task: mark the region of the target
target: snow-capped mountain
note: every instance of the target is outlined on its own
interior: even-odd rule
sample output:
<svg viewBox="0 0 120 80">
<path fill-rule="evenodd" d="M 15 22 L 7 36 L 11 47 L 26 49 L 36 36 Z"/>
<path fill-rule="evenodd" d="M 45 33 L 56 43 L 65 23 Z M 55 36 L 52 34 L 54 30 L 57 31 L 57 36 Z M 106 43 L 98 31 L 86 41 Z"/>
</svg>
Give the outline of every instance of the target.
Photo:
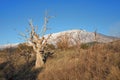
<svg viewBox="0 0 120 80">
<path fill-rule="evenodd" d="M 10 47 L 14 48 L 18 46 L 20 44 L 18 43 L 13 43 L 15 44 L 10 44 L 0 45 L 0 50 L 7 48 L 12 48 Z"/>
<path fill-rule="evenodd" d="M 84 30 L 70 30 L 61 32 L 55 33 L 53 33 L 51 37 L 48 42 L 48 43 L 55 44 L 57 43 L 55 42 L 57 42 L 59 37 L 61 36 L 65 36 L 65 35 L 69 36 L 72 40 L 81 40 L 79 41 L 83 43 L 94 42 L 95 41 L 103 43 L 112 42 L 112 41 L 117 39 L 119 38 L 104 35 L 102 34 L 92 32 L 88 32 Z"/>
<path fill-rule="evenodd" d="M 95 41 L 103 43 L 112 42 L 114 40 L 119 39 L 119 38 L 108 36 L 102 34 L 96 33 L 96 34 L 93 32 L 88 32 L 84 30 L 80 30 L 76 29 L 78 30 L 72 30 L 64 31 L 56 33 L 53 33 L 49 40 L 48 39 L 48 43 L 55 45 L 59 40 L 59 37 L 62 36 L 70 36 L 68 37 L 72 39 L 71 40 L 74 44 L 75 39 L 77 41 L 79 41 L 83 43 L 94 42 Z M 1 49 L 12 47 L 16 47 L 20 44 L 18 43 L 14 44 L 1 45 L 0 48 Z M 48 35 L 45 35 L 45 37 L 46 39 Z"/>
</svg>

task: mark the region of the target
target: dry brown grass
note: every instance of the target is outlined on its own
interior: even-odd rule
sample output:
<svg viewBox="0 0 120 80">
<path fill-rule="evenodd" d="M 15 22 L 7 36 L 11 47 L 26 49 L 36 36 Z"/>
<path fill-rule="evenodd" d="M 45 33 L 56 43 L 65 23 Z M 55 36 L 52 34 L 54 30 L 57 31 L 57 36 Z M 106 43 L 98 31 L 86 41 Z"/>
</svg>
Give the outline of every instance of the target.
<svg viewBox="0 0 120 80">
<path fill-rule="evenodd" d="M 14 56 L 12 56 L 12 59 L 15 59 L 16 61 L 13 60 L 13 64 L 15 63 L 19 64 L 12 67 L 14 67 L 14 71 L 12 72 L 11 68 L 8 64 L 3 61 L 0 65 L 0 79 L 3 78 L 7 78 L 5 77 L 11 78 L 17 80 L 36 80 L 34 79 L 43 80 L 120 80 L 120 41 L 117 41 L 113 42 L 105 44 L 96 44 L 92 45 L 85 49 L 81 47 L 79 51 L 76 51 L 80 48 L 72 47 L 64 50 L 60 49 L 55 49 L 55 52 L 52 57 L 49 57 L 46 63 L 42 69 L 38 70 L 34 70 L 33 67 L 35 62 L 33 57 L 33 60 L 32 58 L 28 65 L 26 65 L 25 57 L 21 56 L 17 57 L 18 55 L 17 50 L 12 52 L 13 54 L 14 52 Z M 0 52 L 0 58 L 2 58 L 2 59 L 6 56 L 2 53 L 6 53 L 4 52 Z M 5 73 L 6 71 L 6 75 Z M 9 80 L 8 78 L 7 80 Z"/>
<path fill-rule="evenodd" d="M 28 80 L 24 77 L 27 77 L 29 75 L 31 75 L 29 74 L 35 71 L 32 71 L 32 68 L 34 64 L 33 61 L 35 60 L 31 57 L 28 61 L 28 56 L 25 55 L 29 52 L 27 51 L 30 51 L 31 49 L 31 47 L 29 47 L 23 44 L 24 45 L 19 45 L 18 48 L 8 48 L 1 51 L 0 52 L 0 59 L 1 57 L 2 61 L 0 61 L 0 80 L 2 80 L 2 78 L 6 80 L 22 80 L 20 79 L 24 80 Z M 28 79 L 29 80 L 30 80 L 29 76 Z M 31 51 L 31 53 L 32 52 L 34 51 Z"/>
<path fill-rule="evenodd" d="M 82 49 L 81 48 L 80 53 L 76 52 L 75 49 L 68 49 L 65 51 L 57 51 L 54 58 L 49 60 L 46 64 L 46 67 L 44 71 L 38 75 L 38 79 L 41 80 L 41 79 L 44 80 L 120 80 L 120 48 L 120 41 L 116 41 L 118 42 L 115 42 L 107 44 L 96 44 L 87 49 Z"/>
</svg>

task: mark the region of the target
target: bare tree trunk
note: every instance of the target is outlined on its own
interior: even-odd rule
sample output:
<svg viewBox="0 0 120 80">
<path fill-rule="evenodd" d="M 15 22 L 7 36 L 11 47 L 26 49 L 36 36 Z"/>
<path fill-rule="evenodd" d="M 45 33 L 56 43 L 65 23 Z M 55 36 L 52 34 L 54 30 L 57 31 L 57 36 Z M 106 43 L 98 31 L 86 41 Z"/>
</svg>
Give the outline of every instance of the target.
<svg viewBox="0 0 120 80">
<path fill-rule="evenodd" d="M 35 68 L 41 68 L 42 67 L 44 63 L 43 59 L 43 55 L 45 50 L 46 45 L 47 47 L 47 42 L 51 35 L 49 35 L 46 39 L 44 36 L 47 29 L 47 24 L 50 17 L 51 19 L 51 16 L 48 16 L 46 11 L 46 15 L 45 15 L 43 28 L 41 30 L 41 34 L 40 32 L 41 36 L 40 38 L 40 36 L 37 32 L 37 30 L 33 24 L 32 23 L 32 19 L 29 24 L 30 26 L 30 32 L 27 33 L 29 33 L 29 37 L 27 39 L 27 36 L 23 34 L 22 33 L 23 38 L 24 36 L 25 38 L 28 42 L 29 44 L 30 42 L 30 44 L 33 48 L 33 49 L 36 53 L 36 59 L 35 64 Z M 44 52 L 39 52 L 42 51 Z"/>
<path fill-rule="evenodd" d="M 42 59 L 42 54 L 38 52 L 37 51 L 36 56 L 35 68 L 39 68 L 43 66 L 44 63 Z"/>
</svg>

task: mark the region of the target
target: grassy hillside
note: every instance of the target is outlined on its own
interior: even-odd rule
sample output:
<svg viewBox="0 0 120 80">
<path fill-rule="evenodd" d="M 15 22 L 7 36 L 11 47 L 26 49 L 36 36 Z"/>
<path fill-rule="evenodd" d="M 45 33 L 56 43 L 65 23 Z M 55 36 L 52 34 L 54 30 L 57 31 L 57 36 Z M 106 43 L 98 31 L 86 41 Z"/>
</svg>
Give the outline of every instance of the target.
<svg viewBox="0 0 120 80">
<path fill-rule="evenodd" d="M 95 43 L 83 44 L 79 47 L 74 46 L 74 47 L 63 49 L 55 49 L 52 46 L 52 50 L 53 48 L 54 50 L 54 54 L 48 58 L 45 64 L 42 68 L 37 70 L 35 69 L 34 68 L 35 60 L 34 52 L 33 52 L 31 47 L 28 47 L 24 45 L 20 45 L 19 48 L 13 49 L 8 49 L 1 51 L 0 52 L 0 80 L 37 80 L 35 79 L 42 80 L 120 80 L 120 41 L 116 41 L 114 42 L 103 44 Z"/>
</svg>

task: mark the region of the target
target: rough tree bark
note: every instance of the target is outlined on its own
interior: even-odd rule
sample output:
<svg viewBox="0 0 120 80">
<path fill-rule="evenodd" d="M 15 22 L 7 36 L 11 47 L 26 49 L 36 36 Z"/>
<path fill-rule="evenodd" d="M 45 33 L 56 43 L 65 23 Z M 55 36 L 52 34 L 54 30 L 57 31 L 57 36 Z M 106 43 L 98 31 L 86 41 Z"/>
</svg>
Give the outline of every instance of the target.
<svg viewBox="0 0 120 80">
<path fill-rule="evenodd" d="M 36 57 L 35 68 L 39 68 L 42 67 L 43 63 L 44 64 L 41 53 L 37 52 L 36 55 Z"/>
</svg>

